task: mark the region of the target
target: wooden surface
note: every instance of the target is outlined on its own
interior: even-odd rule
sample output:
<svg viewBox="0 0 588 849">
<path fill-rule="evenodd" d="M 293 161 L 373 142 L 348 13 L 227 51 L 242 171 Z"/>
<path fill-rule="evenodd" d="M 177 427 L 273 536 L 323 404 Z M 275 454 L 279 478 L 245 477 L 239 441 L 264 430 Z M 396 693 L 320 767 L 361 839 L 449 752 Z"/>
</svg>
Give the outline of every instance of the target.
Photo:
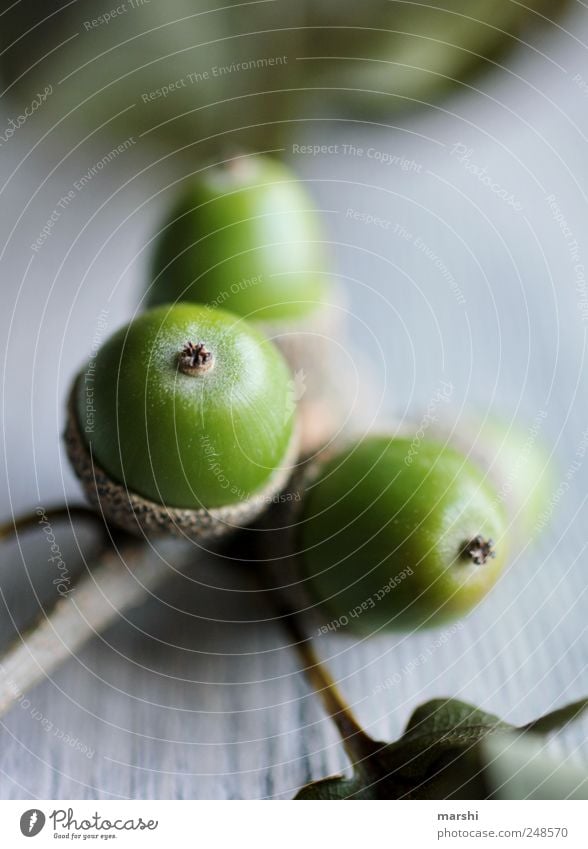
<svg viewBox="0 0 588 849">
<path fill-rule="evenodd" d="M 370 373 L 378 421 L 409 415 L 426 406 L 443 379 L 454 387 L 444 413 L 454 422 L 472 405 L 530 428 L 537 419 L 556 466 L 548 528 L 530 538 L 493 594 L 458 629 L 361 641 L 344 634 L 320 637 L 316 644 L 363 723 L 379 739 L 397 736 L 416 703 L 435 695 L 456 695 L 519 723 L 588 692 L 586 501 L 588 489 L 585 297 L 576 287 L 574 266 L 586 262 L 588 98 L 574 77 L 588 78 L 586 14 L 578 10 L 572 21 L 574 35 L 542 40 L 509 61 L 508 68 L 426 114 L 407 116 L 401 126 L 368 126 L 342 120 L 302 123 L 290 131 L 293 144 L 352 144 L 363 149 L 308 157 L 285 150 L 324 208 L 334 261 L 350 295 L 350 334 L 363 355 L 362 374 Z M 165 589 L 98 636 L 5 716 L 0 729 L 0 796 L 7 798 L 289 798 L 303 782 L 346 768 L 334 731 L 297 668 L 296 659 L 246 568 L 211 560 L 170 581 Z M 110 148 L 83 144 L 63 161 L 58 139 L 50 137 L 33 149 L 39 136 L 32 122 L 0 149 L 0 279 L 3 374 L 0 509 L 2 518 L 26 508 L 80 497 L 60 444 L 67 384 L 103 333 L 119 327 L 134 311 L 145 270 L 144 246 L 162 207 L 149 196 L 186 170 L 186 162 L 132 180 L 157 154 L 139 146 L 130 156 L 117 158 L 63 213 L 40 253 L 29 249 L 63 193 Z M 1 634 L 4 646 L 51 595 L 52 575 L 45 542 L 36 534 L 0 552 Z M 91 555 L 91 538 L 59 527 L 56 534 L 72 573 Z M 553 745 L 588 762 L 587 722 L 563 733 Z M 354 219 L 348 208 L 390 221 L 384 227 Z M 404 159 L 387 166 L 367 152 L 372 148 Z M 573 238 L 553 218 L 556 202 Z M 485 169 L 494 192 L 472 168 Z M 572 259 L 570 244 L 575 237 L 581 259 Z M 9 103 L 0 116 L 14 114 Z"/>
</svg>

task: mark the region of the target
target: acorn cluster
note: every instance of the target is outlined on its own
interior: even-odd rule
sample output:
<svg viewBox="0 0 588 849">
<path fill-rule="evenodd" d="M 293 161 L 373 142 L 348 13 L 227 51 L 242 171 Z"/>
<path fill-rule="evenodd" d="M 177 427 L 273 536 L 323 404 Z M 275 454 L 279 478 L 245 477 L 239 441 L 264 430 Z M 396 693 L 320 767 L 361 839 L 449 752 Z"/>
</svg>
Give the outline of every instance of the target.
<svg viewBox="0 0 588 849">
<path fill-rule="evenodd" d="M 485 425 L 486 453 L 441 432 L 414 445 L 410 435 L 341 436 L 341 413 L 324 349 L 325 339 L 337 333 L 338 291 L 331 274 L 319 215 L 303 183 L 284 164 L 265 156 L 240 156 L 226 163 L 205 169 L 188 182 L 155 236 L 150 275 L 140 315 L 103 344 L 93 362 L 91 405 L 83 368 L 70 393 L 66 439 L 68 456 L 89 497 L 110 523 L 146 537 L 171 534 L 204 543 L 240 531 L 265 515 L 266 524 L 295 476 L 303 492 L 288 516 L 290 551 L 311 604 L 330 622 L 350 621 L 349 611 L 362 610 L 353 620 L 363 632 L 434 625 L 466 613 L 489 591 L 504 568 L 514 527 L 521 527 L 528 504 L 537 504 L 544 465 L 539 461 L 527 465 L 528 476 L 519 484 L 519 498 L 506 498 L 499 488 L 507 458 L 518 451 L 517 434 Z M 304 374 L 304 392 L 297 392 L 296 374 Z"/>
</svg>

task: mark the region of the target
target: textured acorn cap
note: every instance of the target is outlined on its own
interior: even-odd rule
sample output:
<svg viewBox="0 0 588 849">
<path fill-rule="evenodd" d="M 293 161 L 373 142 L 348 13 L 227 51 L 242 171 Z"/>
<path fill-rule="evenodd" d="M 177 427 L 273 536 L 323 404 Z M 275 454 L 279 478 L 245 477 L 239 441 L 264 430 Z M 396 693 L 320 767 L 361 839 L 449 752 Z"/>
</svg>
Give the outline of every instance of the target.
<svg viewBox="0 0 588 849">
<path fill-rule="evenodd" d="M 67 455 L 89 501 L 100 510 L 106 520 L 130 533 L 151 538 L 171 535 L 198 542 L 218 539 L 249 525 L 267 509 L 276 495 L 286 486 L 298 457 L 298 426 L 294 431 L 281 465 L 270 477 L 266 485 L 247 500 L 220 507 L 191 509 L 167 507 L 130 491 L 123 485 L 111 479 L 95 461 L 84 438 L 79 425 L 76 409 L 76 379 L 70 393 L 67 410 L 67 419 L 64 437 Z"/>
</svg>

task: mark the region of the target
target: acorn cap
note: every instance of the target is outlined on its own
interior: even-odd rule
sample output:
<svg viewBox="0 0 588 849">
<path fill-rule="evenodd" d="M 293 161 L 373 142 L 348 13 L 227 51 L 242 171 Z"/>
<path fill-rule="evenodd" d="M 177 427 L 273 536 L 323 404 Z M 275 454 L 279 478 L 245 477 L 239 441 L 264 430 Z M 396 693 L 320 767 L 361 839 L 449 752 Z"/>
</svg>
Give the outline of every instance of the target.
<svg viewBox="0 0 588 849">
<path fill-rule="evenodd" d="M 305 368 L 313 370 L 324 366 L 323 360 L 316 362 L 315 353 L 328 353 L 333 339 L 342 343 L 348 309 L 348 300 L 342 287 L 333 277 L 329 276 L 327 296 L 313 303 L 313 307 L 306 315 L 269 319 L 258 318 L 255 312 L 247 318 L 279 347 L 292 369 Z M 311 389 L 319 394 L 324 388 L 318 378 Z"/>
<path fill-rule="evenodd" d="M 315 309 L 306 316 L 269 321 L 256 321 L 254 314 L 251 319 L 264 335 L 276 345 L 288 363 L 293 375 L 294 390 L 298 395 L 296 404 L 300 430 L 300 455 L 309 458 L 329 445 L 348 429 L 356 413 L 353 407 L 353 389 L 341 364 L 337 346 L 342 350 L 349 347 L 346 331 L 346 320 L 349 309 L 348 300 L 342 287 L 331 279 L 329 286 L 329 298 L 317 304 Z M 362 375 L 363 382 L 369 384 L 369 375 Z"/>
<path fill-rule="evenodd" d="M 106 520 L 132 534 L 153 538 L 172 535 L 197 542 L 218 539 L 249 525 L 263 513 L 272 502 L 273 498 L 286 486 L 298 457 L 299 430 L 296 426 L 280 467 L 275 470 L 265 485 L 247 500 L 219 507 L 190 509 L 169 507 L 131 492 L 123 485 L 109 477 L 94 459 L 80 429 L 76 408 L 76 390 L 79 377 L 73 383 L 68 402 L 66 427 L 64 437 L 67 455 L 89 501 L 100 510 Z"/>
</svg>

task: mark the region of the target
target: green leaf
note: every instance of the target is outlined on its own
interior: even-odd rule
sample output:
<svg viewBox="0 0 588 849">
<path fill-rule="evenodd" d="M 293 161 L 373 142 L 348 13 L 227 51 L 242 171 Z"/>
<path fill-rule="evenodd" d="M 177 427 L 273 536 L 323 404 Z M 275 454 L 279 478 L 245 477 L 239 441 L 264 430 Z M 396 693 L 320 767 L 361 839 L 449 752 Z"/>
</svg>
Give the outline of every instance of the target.
<svg viewBox="0 0 588 849">
<path fill-rule="evenodd" d="M 583 699 L 549 713 L 521 727 L 522 731 L 544 734 L 561 728 L 580 717 L 584 712 L 588 710 L 588 699 Z"/>
<path fill-rule="evenodd" d="M 409 720 L 403 736 L 407 737 L 412 734 L 455 732 L 459 730 L 464 731 L 468 729 L 483 727 L 491 727 L 502 724 L 499 718 L 472 705 L 456 699 L 443 699 L 439 698 L 431 700 L 416 708 Z"/>
<path fill-rule="evenodd" d="M 542 775 L 548 792 L 561 794 L 553 798 L 565 798 L 565 792 L 581 785 L 587 776 L 576 768 L 571 773 L 561 765 L 555 765 L 560 785 L 547 780 L 554 769 L 538 759 L 533 736 L 527 739 L 527 732 L 544 733 L 559 727 L 576 718 L 588 707 L 587 699 L 549 714 L 519 729 L 474 706 L 455 699 L 435 699 L 420 706 L 413 713 L 402 736 L 393 743 L 377 743 L 362 732 L 345 739 L 345 747 L 353 763 L 353 777 L 333 777 L 307 785 L 297 794 L 296 799 L 445 799 L 450 798 L 473 799 L 493 797 L 503 785 L 508 793 L 531 793 L 530 782 L 536 780 L 538 794 Z M 500 750 L 499 767 L 494 765 L 490 741 L 494 739 L 509 739 L 509 744 Z M 519 772 L 526 777 L 527 784 L 514 782 Z M 525 796 L 508 795 L 496 798 L 525 798 Z M 504 779 L 510 768 L 511 784 Z M 535 765 L 525 764 L 526 755 Z M 528 746 L 520 741 L 531 740 Z"/>
<path fill-rule="evenodd" d="M 498 728 L 509 728 L 495 716 L 466 703 L 453 699 L 435 699 L 417 708 L 411 717 L 404 733 L 398 741 L 389 744 L 372 741 L 371 749 L 367 748 L 363 738 L 361 751 L 355 751 L 353 737 L 345 741 L 347 751 L 353 756 L 354 773 L 352 779 L 334 778 L 308 785 L 298 794 L 297 799 L 326 799 L 361 798 L 365 799 L 428 798 L 426 786 L 437 773 L 446 754 L 469 746 Z"/>
<path fill-rule="evenodd" d="M 316 800 L 320 801 L 333 800 L 342 800 L 352 798 L 358 787 L 357 781 L 340 776 L 317 781 L 307 785 L 301 789 L 295 797 L 296 800 Z"/>
<path fill-rule="evenodd" d="M 500 719 L 469 704 L 455 699 L 435 699 L 417 708 L 411 717 L 403 736 L 389 747 L 388 757 L 394 759 L 394 773 L 404 781 L 422 782 L 438 769 L 438 764 L 444 755 L 457 749 L 469 747 L 486 735 L 500 728 L 509 728 Z"/>
</svg>

